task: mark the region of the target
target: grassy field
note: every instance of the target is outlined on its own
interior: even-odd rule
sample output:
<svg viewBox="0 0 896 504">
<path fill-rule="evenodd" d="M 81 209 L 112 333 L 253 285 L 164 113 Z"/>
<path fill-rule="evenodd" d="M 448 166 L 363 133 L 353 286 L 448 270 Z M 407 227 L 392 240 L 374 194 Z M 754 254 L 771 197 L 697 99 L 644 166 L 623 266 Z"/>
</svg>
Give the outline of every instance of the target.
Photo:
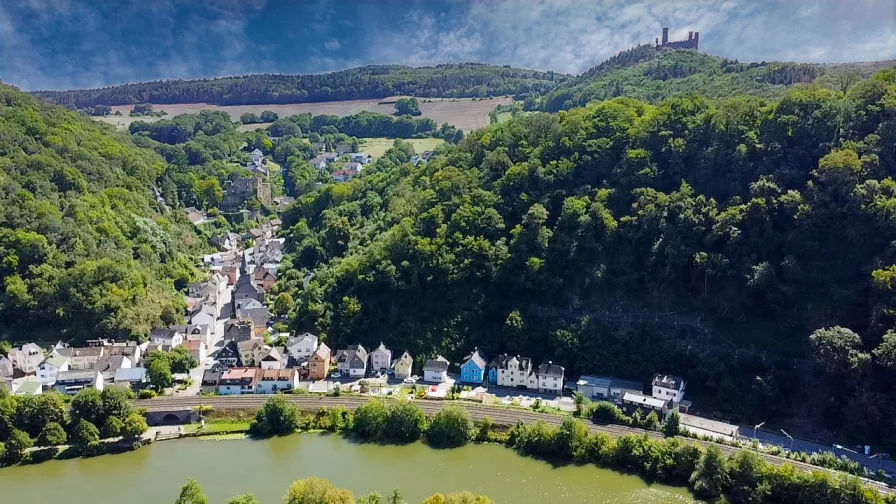
<svg viewBox="0 0 896 504">
<path fill-rule="evenodd" d="M 375 159 L 380 157 L 394 144 L 394 139 L 384 138 L 363 138 L 359 139 L 360 145 L 360 151 L 368 153 Z M 418 155 L 427 150 L 433 150 L 444 141 L 436 138 L 424 138 L 422 139 L 408 139 L 403 141 L 411 143 Z"/>
<path fill-rule="evenodd" d="M 204 435 L 209 434 L 225 433 L 244 432 L 248 431 L 249 427 L 249 421 L 243 422 L 234 421 L 232 422 L 207 422 L 204 428 L 201 428 L 201 424 L 197 423 L 189 424 L 185 426 L 185 431 L 189 433 L 200 432 Z"/>
<path fill-rule="evenodd" d="M 167 112 L 169 117 L 185 113 L 197 113 L 202 110 L 220 110 L 228 112 L 235 122 L 245 112 L 260 113 L 264 110 L 272 110 L 282 117 L 294 114 L 309 112 L 315 115 L 328 114 L 342 116 L 357 113 L 363 110 L 388 114 L 394 113 L 394 105 L 379 102 L 396 101 L 396 97 L 379 100 L 363 100 L 294 104 L 220 106 L 201 103 L 185 104 L 154 104 L 154 110 Z M 512 97 L 479 100 L 446 98 L 420 99 L 420 109 L 423 117 L 433 118 L 439 125 L 446 122 L 462 129 L 466 132 L 487 126 L 489 122 L 489 114 L 497 105 L 513 103 Z M 134 118 L 127 116 L 132 106 L 112 106 L 113 111 L 121 111 L 122 116 L 95 117 L 95 119 L 109 123 L 123 129 L 128 127 L 135 120 L 154 121 L 158 118 Z M 244 129 L 266 126 L 264 125 L 252 125 Z"/>
</svg>

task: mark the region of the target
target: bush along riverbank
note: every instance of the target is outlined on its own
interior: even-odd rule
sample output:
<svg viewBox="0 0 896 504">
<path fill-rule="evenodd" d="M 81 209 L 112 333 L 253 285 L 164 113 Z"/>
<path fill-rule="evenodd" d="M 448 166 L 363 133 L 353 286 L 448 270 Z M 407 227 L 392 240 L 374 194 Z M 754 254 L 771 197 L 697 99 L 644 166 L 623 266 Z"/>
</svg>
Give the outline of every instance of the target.
<svg viewBox="0 0 896 504">
<path fill-rule="evenodd" d="M 639 475 L 648 481 L 687 486 L 700 498 L 712 500 L 725 496 L 733 504 L 775 503 L 800 504 L 896 504 L 896 496 L 884 495 L 864 484 L 860 478 L 848 474 L 834 475 L 822 471 L 806 472 L 787 464 L 779 466 L 769 464 L 754 452 L 745 449 L 726 457 L 718 447 L 703 449 L 683 439 L 653 439 L 645 435 L 627 435 L 617 438 L 604 433 L 591 434 L 586 426 L 578 419 L 567 417 L 559 427 L 543 423 L 497 426 L 487 419 L 475 424 L 466 409 L 459 406 L 448 406 L 429 418 L 413 402 L 372 400 L 360 406 L 353 412 L 340 407 L 306 414 L 279 395 L 269 400 L 250 423 L 249 434 L 259 437 L 286 435 L 301 431 L 318 430 L 341 433 L 373 441 L 408 443 L 421 440 L 438 447 L 456 447 L 473 441 L 501 443 L 525 455 L 546 459 L 554 463 L 592 464 Z"/>
<path fill-rule="evenodd" d="M 130 406 L 133 395 L 129 390 L 118 387 L 108 387 L 101 392 L 94 389 L 85 389 L 72 398 L 53 392 L 36 395 L 13 396 L 0 386 L 0 466 L 35 463 L 57 458 L 71 458 L 79 456 L 90 456 L 139 448 L 142 444 L 141 437 L 148 427 L 143 415 Z"/>
<path fill-rule="evenodd" d="M 769 454 L 808 464 L 890 484 L 893 481 L 882 472 L 874 473 L 859 463 L 844 456 L 838 456 L 831 452 L 809 453 L 788 451 L 776 446 L 761 448 L 757 442 L 729 441 L 709 436 L 699 436 L 681 427 L 679 414 L 673 412 L 662 423 L 654 411 L 644 416 L 637 410 L 629 417 L 616 405 L 606 401 L 592 402 L 580 394 L 575 395 L 576 408 L 574 416 L 579 417 L 590 418 L 596 423 L 615 424 L 662 432 L 668 437 L 681 436 Z"/>
</svg>

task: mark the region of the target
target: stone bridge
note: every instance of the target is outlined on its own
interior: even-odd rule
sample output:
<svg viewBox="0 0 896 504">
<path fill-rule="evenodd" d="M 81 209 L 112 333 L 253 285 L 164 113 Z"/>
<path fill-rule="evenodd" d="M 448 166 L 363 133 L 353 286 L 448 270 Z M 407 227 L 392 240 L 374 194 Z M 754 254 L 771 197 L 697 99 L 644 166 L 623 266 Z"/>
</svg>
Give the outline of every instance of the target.
<svg viewBox="0 0 896 504">
<path fill-rule="evenodd" d="M 162 410 L 150 411 L 146 411 L 146 421 L 149 426 L 174 425 L 179 425 L 198 421 L 198 413 L 191 408 L 174 408 Z"/>
</svg>

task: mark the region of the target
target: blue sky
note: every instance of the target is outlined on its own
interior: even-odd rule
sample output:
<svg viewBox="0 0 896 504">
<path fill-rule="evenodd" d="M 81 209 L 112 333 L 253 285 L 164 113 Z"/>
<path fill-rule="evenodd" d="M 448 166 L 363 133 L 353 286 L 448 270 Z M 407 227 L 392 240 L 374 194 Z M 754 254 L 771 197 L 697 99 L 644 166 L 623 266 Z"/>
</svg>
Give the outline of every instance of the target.
<svg viewBox="0 0 896 504">
<path fill-rule="evenodd" d="M 462 61 L 476 61 L 574 73 L 581 72 L 621 50 L 654 40 L 662 26 L 670 26 L 673 39 L 684 38 L 689 30 L 701 31 L 701 50 L 745 61 L 778 60 L 813 62 L 865 61 L 896 58 L 896 0 L 779 0 L 652 0 L 648 1 L 520 0 L 101 0 L 0 0 L 0 80 L 27 90 L 82 88 L 168 78 L 195 78 L 252 73 L 318 73 L 368 64 L 390 63 L 420 65 Z"/>
</svg>

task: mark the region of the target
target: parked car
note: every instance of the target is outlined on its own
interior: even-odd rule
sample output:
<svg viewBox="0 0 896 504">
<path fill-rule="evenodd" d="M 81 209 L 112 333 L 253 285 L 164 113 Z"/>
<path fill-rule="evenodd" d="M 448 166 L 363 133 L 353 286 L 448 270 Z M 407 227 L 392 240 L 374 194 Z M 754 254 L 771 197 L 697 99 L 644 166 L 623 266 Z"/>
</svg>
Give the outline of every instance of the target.
<svg viewBox="0 0 896 504">
<path fill-rule="evenodd" d="M 342 378 L 341 373 L 337 372 L 334 372 L 329 376 L 334 379 L 338 379 Z"/>
<path fill-rule="evenodd" d="M 414 384 L 419 380 L 419 376 L 412 376 L 403 380 L 404 385 L 405 384 Z"/>
</svg>

